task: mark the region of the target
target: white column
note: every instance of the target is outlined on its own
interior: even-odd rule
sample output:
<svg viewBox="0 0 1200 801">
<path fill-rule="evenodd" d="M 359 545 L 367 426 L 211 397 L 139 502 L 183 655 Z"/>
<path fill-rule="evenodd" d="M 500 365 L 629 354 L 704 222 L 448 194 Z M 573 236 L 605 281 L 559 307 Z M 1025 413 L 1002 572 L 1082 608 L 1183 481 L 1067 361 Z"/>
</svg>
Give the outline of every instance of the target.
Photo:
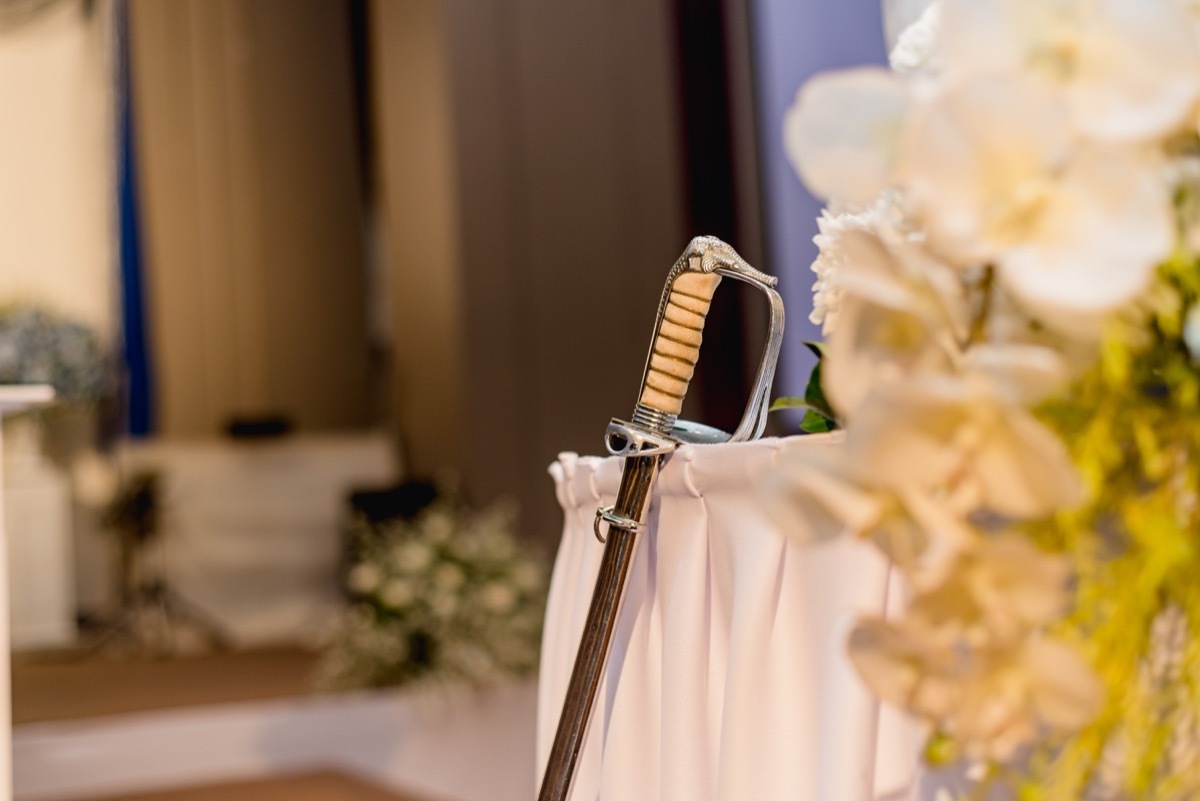
<svg viewBox="0 0 1200 801">
<path fill-rule="evenodd" d="M 4 526 L 3 469 L 3 434 L 0 426 L 0 652 L 3 656 L 0 660 L 0 801 L 12 801 L 12 726 L 11 703 L 11 664 L 8 585 L 8 541 Z M 20 411 L 34 405 L 45 404 L 53 399 L 53 389 L 47 386 L 0 386 L 0 417 Z"/>
</svg>

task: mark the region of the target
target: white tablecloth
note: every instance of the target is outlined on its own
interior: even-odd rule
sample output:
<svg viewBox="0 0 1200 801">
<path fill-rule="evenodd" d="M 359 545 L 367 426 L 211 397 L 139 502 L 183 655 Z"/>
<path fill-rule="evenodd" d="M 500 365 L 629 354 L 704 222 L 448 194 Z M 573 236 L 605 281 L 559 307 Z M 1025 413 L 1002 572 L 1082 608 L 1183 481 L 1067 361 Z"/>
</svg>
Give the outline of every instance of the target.
<svg viewBox="0 0 1200 801">
<path fill-rule="evenodd" d="M 666 461 L 654 490 L 648 515 L 650 530 L 639 545 L 605 680 L 580 760 L 572 797 L 576 801 L 862 801 L 910 797 L 920 736 L 900 715 L 876 703 L 863 688 L 844 655 L 846 635 L 857 612 L 884 612 L 898 601 L 899 587 L 887 564 L 868 546 L 846 539 L 820 546 L 805 546 L 783 539 L 755 500 L 755 488 L 783 447 L 805 447 L 803 440 L 791 439 L 716 446 L 683 446 Z M 563 455 L 551 468 L 566 520 L 550 592 L 539 693 L 538 776 L 544 769 L 603 548 L 591 531 L 596 507 L 613 502 L 622 466 L 617 459 Z"/>
</svg>

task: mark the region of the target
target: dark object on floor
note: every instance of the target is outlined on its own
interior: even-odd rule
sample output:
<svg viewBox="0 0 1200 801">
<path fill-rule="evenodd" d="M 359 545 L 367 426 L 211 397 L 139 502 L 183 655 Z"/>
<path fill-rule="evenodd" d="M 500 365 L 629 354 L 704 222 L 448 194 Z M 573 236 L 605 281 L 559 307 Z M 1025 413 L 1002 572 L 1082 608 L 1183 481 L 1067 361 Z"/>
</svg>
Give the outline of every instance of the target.
<svg viewBox="0 0 1200 801">
<path fill-rule="evenodd" d="M 239 440 L 272 439 L 281 437 L 291 433 L 294 429 L 294 423 L 284 415 L 266 415 L 255 417 L 232 418 L 226 426 L 226 432 L 231 438 Z"/>
<path fill-rule="evenodd" d="M 350 497 L 351 510 L 356 516 L 361 514 L 371 525 L 395 519 L 412 520 L 437 499 L 439 492 L 436 486 L 432 482 L 421 480 L 411 480 L 394 487 L 380 490 L 365 490 L 352 493 Z"/>
<path fill-rule="evenodd" d="M 186 629 L 211 646 L 221 649 L 229 646 L 222 630 L 209 616 L 173 591 L 162 574 L 161 565 L 154 565 L 148 554 L 158 535 L 161 510 L 161 479 L 155 471 L 144 471 L 129 476 L 103 516 L 103 524 L 116 535 L 118 550 L 118 596 L 121 604 L 115 616 L 102 627 L 92 642 L 92 649 L 118 649 L 127 655 L 146 656 L 166 656 L 176 650 L 176 633 Z"/>
</svg>

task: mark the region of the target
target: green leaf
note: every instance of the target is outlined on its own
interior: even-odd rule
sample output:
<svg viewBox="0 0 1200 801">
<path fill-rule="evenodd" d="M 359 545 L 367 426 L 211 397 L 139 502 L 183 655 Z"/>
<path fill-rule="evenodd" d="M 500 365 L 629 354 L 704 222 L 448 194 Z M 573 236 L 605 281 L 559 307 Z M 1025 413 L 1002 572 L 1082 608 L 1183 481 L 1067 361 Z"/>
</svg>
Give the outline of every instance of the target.
<svg viewBox="0 0 1200 801">
<path fill-rule="evenodd" d="M 808 405 L 803 398 L 792 396 L 785 396 L 777 398 L 773 401 L 769 409 L 771 412 L 789 409 L 798 409 L 796 408 L 809 409 Z"/>
<path fill-rule="evenodd" d="M 800 429 L 808 434 L 825 433 L 837 430 L 837 424 L 832 420 L 822 415 L 811 409 L 808 409 L 805 414 L 800 424 Z"/>
<path fill-rule="evenodd" d="M 821 382 L 822 362 L 818 362 L 811 374 L 805 391 L 804 400 L 807 407 L 830 420 L 836 420 L 836 415 L 832 410 L 824 394 Z"/>
<path fill-rule="evenodd" d="M 806 340 L 803 344 L 819 359 L 810 376 L 803 397 L 779 397 L 772 404 L 769 411 L 777 411 L 787 409 L 805 409 L 805 414 L 800 425 L 801 430 L 807 433 L 825 433 L 839 429 L 836 416 L 825 397 L 821 383 L 821 368 L 825 350 L 823 343 Z"/>
<path fill-rule="evenodd" d="M 959 755 L 958 745 L 952 737 L 942 732 L 935 732 L 927 741 L 924 752 L 924 758 L 930 765 L 938 767 L 948 765 L 955 761 Z"/>
</svg>

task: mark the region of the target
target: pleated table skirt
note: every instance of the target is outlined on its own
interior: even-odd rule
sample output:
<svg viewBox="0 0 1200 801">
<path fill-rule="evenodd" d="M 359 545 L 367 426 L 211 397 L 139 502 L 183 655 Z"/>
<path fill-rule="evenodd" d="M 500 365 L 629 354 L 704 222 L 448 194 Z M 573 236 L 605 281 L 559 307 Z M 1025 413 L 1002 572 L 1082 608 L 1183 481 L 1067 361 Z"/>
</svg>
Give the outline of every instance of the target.
<svg viewBox="0 0 1200 801">
<path fill-rule="evenodd" d="M 882 613 L 898 602 L 899 588 L 886 563 L 868 546 L 845 538 L 818 546 L 787 541 L 762 510 L 756 490 L 783 447 L 806 447 L 803 437 L 733 444 L 683 447 L 666 459 L 650 500 L 647 531 L 639 545 L 609 662 L 574 780 L 573 801 L 866 801 L 911 798 L 920 736 L 900 715 L 876 703 L 857 679 L 845 655 L 845 640 L 859 612 Z M 542 654 L 537 745 L 539 782 L 546 763 L 603 550 L 592 530 L 596 507 L 614 502 L 623 462 L 615 458 L 580 457 L 567 452 L 550 469 L 566 521 L 551 584 Z"/>
</svg>

